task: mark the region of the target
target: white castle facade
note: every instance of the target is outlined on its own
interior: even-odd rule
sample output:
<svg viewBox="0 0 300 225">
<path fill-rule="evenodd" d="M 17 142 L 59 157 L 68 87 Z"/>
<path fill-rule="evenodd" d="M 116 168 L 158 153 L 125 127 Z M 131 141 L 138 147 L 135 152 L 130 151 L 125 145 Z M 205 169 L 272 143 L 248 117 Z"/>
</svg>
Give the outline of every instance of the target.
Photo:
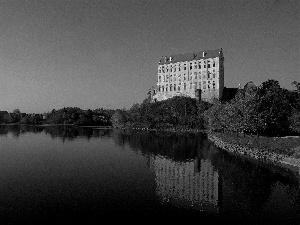
<svg viewBox="0 0 300 225">
<path fill-rule="evenodd" d="M 217 49 L 215 50 L 201 51 L 196 53 L 178 54 L 177 55 L 163 56 L 160 60 L 158 66 L 158 77 L 156 90 L 152 96 L 152 101 L 159 101 L 174 97 L 175 96 L 188 96 L 194 98 L 201 98 L 202 100 L 209 101 L 214 98 L 221 99 L 224 87 L 224 59 L 222 49 Z"/>
</svg>

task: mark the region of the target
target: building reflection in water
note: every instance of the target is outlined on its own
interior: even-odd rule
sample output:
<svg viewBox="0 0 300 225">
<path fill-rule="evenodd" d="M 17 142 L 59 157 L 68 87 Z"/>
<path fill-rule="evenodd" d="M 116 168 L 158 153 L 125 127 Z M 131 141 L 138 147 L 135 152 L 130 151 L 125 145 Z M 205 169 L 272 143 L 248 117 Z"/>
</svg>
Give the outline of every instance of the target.
<svg viewBox="0 0 300 225">
<path fill-rule="evenodd" d="M 184 162 L 178 162 L 159 156 L 150 156 L 150 168 L 155 173 L 157 186 L 156 193 L 163 201 L 178 207 L 192 208 L 195 209 L 208 212 L 219 212 L 219 175 L 212 165 L 210 160 L 207 159 L 195 160 Z"/>
</svg>

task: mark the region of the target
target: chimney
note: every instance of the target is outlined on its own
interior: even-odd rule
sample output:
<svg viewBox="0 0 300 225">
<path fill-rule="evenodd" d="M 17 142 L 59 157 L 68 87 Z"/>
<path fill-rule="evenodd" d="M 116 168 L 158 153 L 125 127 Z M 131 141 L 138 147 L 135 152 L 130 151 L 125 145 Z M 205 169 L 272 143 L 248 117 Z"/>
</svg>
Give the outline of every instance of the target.
<svg viewBox="0 0 300 225">
<path fill-rule="evenodd" d="M 202 90 L 200 89 L 196 89 L 195 92 L 196 99 L 197 99 L 200 104 L 201 101 L 201 96 Z"/>
</svg>

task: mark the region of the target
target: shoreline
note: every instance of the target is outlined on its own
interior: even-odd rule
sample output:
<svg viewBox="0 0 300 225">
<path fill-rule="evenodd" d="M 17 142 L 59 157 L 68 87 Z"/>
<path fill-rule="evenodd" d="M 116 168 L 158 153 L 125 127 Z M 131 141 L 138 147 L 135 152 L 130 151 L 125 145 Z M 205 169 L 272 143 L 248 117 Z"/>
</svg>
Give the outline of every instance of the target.
<svg viewBox="0 0 300 225">
<path fill-rule="evenodd" d="M 201 132 L 202 133 L 206 133 L 208 138 L 213 144 L 231 154 L 240 156 L 241 157 L 268 165 L 272 165 L 278 167 L 291 171 L 298 174 L 300 173 L 300 158 L 297 158 L 273 152 L 269 152 L 256 148 L 251 148 L 241 145 L 231 143 L 216 136 L 208 130 L 202 129 L 204 130 L 198 129 L 178 129 L 180 130 L 172 129 L 159 130 L 153 129 L 129 128 L 121 128 L 124 129 L 129 129 L 145 131 L 166 132 L 175 132 L 184 133 L 188 132 L 197 133 Z"/>
<path fill-rule="evenodd" d="M 300 174 L 300 158 L 297 158 L 286 155 L 268 151 L 261 149 L 248 147 L 241 144 L 230 143 L 230 141 L 223 138 L 218 137 L 212 132 L 206 129 L 160 129 L 138 128 L 129 127 L 115 128 L 112 126 L 81 126 L 73 124 L 42 124 L 36 125 L 32 124 L 28 126 L 39 126 L 43 127 L 52 126 L 71 126 L 88 128 L 99 129 L 106 129 L 135 130 L 142 131 L 155 132 L 192 133 L 203 133 L 207 134 L 207 138 L 216 146 L 229 153 L 235 155 L 268 165 L 271 164 L 298 174 Z M 26 124 L 0 124 L 1 125 L 28 125 Z"/>
<path fill-rule="evenodd" d="M 300 173 L 300 159 L 295 158 L 290 156 L 273 152 L 269 152 L 255 148 L 250 148 L 242 145 L 229 143 L 225 140 L 218 137 L 212 133 L 208 133 L 208 139 L 212 142 L 218 147 L 222 149 L 231 154 L 238 155 L 244 158 L 246 158 L 251 159 L 256 161 L 281 167 L 282 168 L 287 169 L 291 171 L 296 173 Z"/>
<path fill-rule="evenodd" d="M 111 129 L 114 127 L 110 126 L 102 126 L 94 125 L 96 126 L 90 125 L 84 125 L 80 126 L 82 125 L 70 124 L 25 124 L 15 123 L 11 123 L 9 124 L 0 124 L 0 125 L 5 126 L 17 126 L 15 125 L 22 126 L 37 126 L 41 127 L 58 126 L 67 126 L 84 127 L 88 128 L 103 129 Z"/>
</svg>

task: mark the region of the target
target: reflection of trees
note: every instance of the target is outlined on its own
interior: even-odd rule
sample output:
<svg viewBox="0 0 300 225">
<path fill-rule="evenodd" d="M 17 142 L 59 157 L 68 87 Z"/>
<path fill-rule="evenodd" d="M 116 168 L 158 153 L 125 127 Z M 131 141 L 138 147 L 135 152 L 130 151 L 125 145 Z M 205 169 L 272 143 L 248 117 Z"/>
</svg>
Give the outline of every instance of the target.
<svg viewBox="0 0 300 225">
<path fill-rule="evenodd" d="M 10 133 L 14 136 L 17 137 L 24 133 L 39 133 L 43 131 L 43 127 L 23 125 L 0 125 L 0 135 L 5 135 L 9 133 Z"/>
<path fill-rule="evenodd" d="M 178 161 L 184 161 L 188 159 L 192 159 L 196 158 L 198 153 L 197 149 L 203 145 L 202 142 L 206 140 L 205 134 L 196 134 L 192 133 L 186 134 L 183 133 L 145 132 L 130 130 L 114 130 L 112 135 L 116 143 L 120 146 L 129 145 L 131 149 L 135 151 L 139 151 L 146 155 L 152 154 L 153 155 L 161 155 L 165 157 L 171 158 Z"/>
<path fill-rule="evenodd" d="M 299 211 L 300 213 L 299 194 L 299 188 L 295 185 L 286 185 L 278 181 L 278 182 L 274 183 L 272 187 L 272 191 L 269 199 L 264 205 L 262 210 L 266 213 L 273 212 L 272 221 L 269 222 L 274 222 L 282 224 L 300 224 L 300 218 Z M 294 222 L 297 221 L 297 223 Z"/>
<path fill-rule="evenodd" d="M 104 136 L 109 136 L 111 132 L 111 130 L 107 129 L 96 129 L 84 127 L 70 126 L 48 126 L 44 127 L 44 132 L 49 135 L 53 138 L 59 138 L 63 140 L 63 141 L 68 140 L 74 140 L 75 138 L 82 137 L 87 139 L 103 137 Z"/>
<path fill-rule="evenodd" d="M 216 149 L 207 139 L 205 134 L 199 133 L 191 133 L 145 132 L 129 130 L 115 130 L 112 135 L 116 143 L 121 146 L 127 145 L 132 149 L 146 155 L 149 159 L 148 164 L 150 168 L 155 174 L 155 178 L 157 187 L 156 192 L 163 202 L 178 207 L 214 212 L 218 212 L 218 192 L 219 186 L 218 171 L 212 165 L 210 159 L 217 153 Z"/>
<path fill-rule="evenodd" d="M 221 199 L 222 209 L 222 213 L 228 217 L 232 216 L 233 217 L 240 215 L 242 219 L 246 217 L 254 219 L 258 219 L 262 218 L 262 209 L 270 197 L 272 190 L 272 186 L 279 180 L 284 183 L 288 181 L 289 185 L 298 185 L 290 179 L 282 176 L 276 172 L 272 171 L 268 168 L 228 154 L 225 152 L 220 152 L 217 157 L 213 158 L 212 162 L 218 169 L 220 177 L 222 181 Z M 269 212 L 268 217 L 275 212 Z"/>
<path fill-rule="evenodd" d="M 299 209 L 299 198 L 300 192 L 298 183 L 291 174 L 286 174 L 270 166 L 259 164 L 230 155 L 214 146 L 203 134 L 187 134 L 146 132 L 136 131 L 121 131 L 117 130 L 112 133 L 113 138 L 118 145 L 123 146 L 128 145 L 132 150 L 141 152 L 149 158 L 149 166 L 155 172 L 159 196 L 166 200 L 175 204 L 181 204 L 186 199 L 194 201 L 201 198 L 196 195 L 201 189 L 196 185 L 211 184 L 218 184 L 213 193 L 218 189 L 218 205 L 219 213 L 227 218 L 237 218 L 243 221 L 243 218 L 252 219 L 256 221 L 260 219 L 270 219 L 276 212 L 269 211 L 264 216 L 264 210 L 271 200 L 274 199 L 274 186 L 277 182 L 285 186 L 286 193 L 284 195 L 292 203 L 292 207 Z M 213 171 L 218 174 L 218 182 L 213 183 L 209 181 L 211 176 L 199 183 L 195 179 L 204 171 Z M 182 193 L 187 190 L 190 194 L 177 195 L 178 191 Z M 176 197 L 181 203 L 173 202 Z M 206 198 L 204 193 L 201 200 Z M 195 191 L 190 193 L 189 190 Z M 289 215 L 288 211 L 285 216 Z"/>
<path fill-rule="evenodd" d="M 20 135 L 24 133 L 38 133 L 45 132 L 45 134 L 49 135 L 53 138 L 58 138 L 64 140 L 62 141 L 69 140 L 73 140 L 78 137 L 83 137 L 87 139 L 93 138 L 97 138 L 106 136 L 110 135 L 111 131 L 112 130 L 106 129 L 98 129 L 88 128 L 73 126 L 44 126 L 22 125 L 7 125 L 9 126 L 2 125 L 4 126 L 0 126 L 0 135 L 6 135 L 10 133 L 14 136 L 18 137 Z"/>
<path fill-rule="evenodd" d="M 9 131 L 7 126 L 0 125 L 0 136 L 5 136 L 8 134 L 8 130 Z"/>
</svg>

